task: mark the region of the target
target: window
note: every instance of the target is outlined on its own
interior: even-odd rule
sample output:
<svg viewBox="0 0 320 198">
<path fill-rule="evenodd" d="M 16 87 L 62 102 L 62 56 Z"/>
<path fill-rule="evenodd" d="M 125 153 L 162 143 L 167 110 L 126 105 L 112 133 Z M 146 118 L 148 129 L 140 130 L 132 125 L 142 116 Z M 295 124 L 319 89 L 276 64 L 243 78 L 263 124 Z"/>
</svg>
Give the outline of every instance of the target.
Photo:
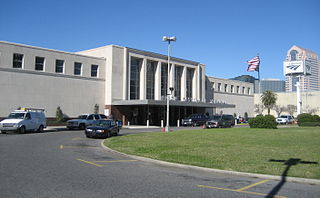
<svg viewBox="0 0 320 198">
<path fill-rule="evenodd" d="M 297 56 L 298 52 L 299 51 L 294 50 L 290 51 L 291 61 L 296 61 L 297 60 Z"/>
<path fill-rule="evenodd" d="M 22 68 L 23 62 L 23 54 L 19 54 L 15 53 L 13 55 L 13 68 Z"/>
<path fill-rule="evenodd" d="M 82 71 L 81 73 L 82 69 L 82 63 L 76 62 L 74 64 L 74 75 L 81 75 Z"/>
<path fill-rule="evenodd" d="M 234 93 L 234 85 L 231 85 L 231 89 L 230 92 L 233 93 Z"/>
<path fill-rule="evenodd" d="M 247 89 L 248 93 L 249 95 L 250 93 L 250 88 Z"/>
<path fill-rule="evenodd" d="M 45 58 L 43 57 L 35 57 L 35 70 L 39 71 L 43 71 L 44 69 L 44 64 Z"/>
<path fill-rule="evenodd" d="M 242 93 L 245 94 L 245 87 L 242 87 Z"/>
<path fill-rule="evenodd" d="M 192 88 L 193 90 L 193 81 L 194 73 L 194 69 L 190 68 L 187 68 L 187 72 L 186 87 L 186 94 L 187 98 L 188 98 L 192 99 L 193 95 Z"/>
<path fill-rule="evenodd" d="M 224 92 L 228 92 L 228 85 L 226 83 L 224 86 Z"/>
<path fill-rule="evenodd" d="M 91 77 L 98 77 L 98 65 L 91 65 Z"/>
<path fill-rule="evenodd" d="M 181 81 L 183 69 L 184 68 L 180 66 L 176 66 L 175 69 L 175 85 L 174 90 L 176 99 L 179 100 L 181 99 Z"/>
<path fill-rule="evenodd" d="M 130 99 L 139 99 L 140 97 L 140 72 L 142 64 L 142 59 L 131 57 L 130 68 Z"/>
<path fill-rule="evenodd" d="M 167 90 L 168 76 L 168 64 L 164 63 L 161 63 L 161 96 L 165 96 L 165 98 L 167 94 Z"/>
<path fill-rule="evenodd" d="M 221 89 L 221 83 L 218 83 L 218 90 L 220 93 Z"/>
<path fill-rule="evenodd" d="M 240 88 L 241 87 L 237 86 L 236 94 L 237 92 L 239 95 L 240 91 Z"/>
<path fill-rule="evenodd" d="M 147 99 L 154 99 L 155 91 L 154 93 L 155 87 L 155 75 L 157 67 L 157 62 L 153 61 L 147 61 L 147 86 L 146 84 L 147 92 Z"/>
<path fill-rule="evenodd" d="M 56 66 L 55 71 L 57 73 L 63 73 L 64 71 L 64 60 L 58 60 L 57 58 L 56 62 Z"/>
</svg>

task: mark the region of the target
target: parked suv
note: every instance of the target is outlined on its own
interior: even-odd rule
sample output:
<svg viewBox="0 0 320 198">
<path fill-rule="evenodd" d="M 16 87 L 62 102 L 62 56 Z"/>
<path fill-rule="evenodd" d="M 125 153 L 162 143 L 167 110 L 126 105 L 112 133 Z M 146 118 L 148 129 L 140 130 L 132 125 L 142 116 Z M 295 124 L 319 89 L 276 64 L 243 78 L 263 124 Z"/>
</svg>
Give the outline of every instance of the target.
<svg viewBox="0 0 320 198">
<path fill-rule="evenodd" d="M 186 118 L 182 119 L 182 125 L 185 126 L 199 126 L 205 124 L 206 120 L 207 121 L 208 118 L 209 117 L 204 114 L 193 114 L 191 115 Z"/>
<path fill-rule="evenodd" d="M 234 116 L 225 114 L 220 114 L 222 115 L 216 115 L 210 116 L 207 122 L 206 123 L 206 127 L 209 128 L 216 128 L 229 127 L 233 127 L 235 124 L 235 120 Z"/>
<path fill-rule="evenodd" d="M 280 117 L 276 118 L 276 122 L 279 124 L 292 124 L 293 120 L 294 120 L 293 116 L 289 115 L 281 115 Z"/>
<path fill-rule="evenodd" d="M 16 110 L 10 113 L 8 117 L 0 122 L 0 129 L 1 133 L 6 133 L 9 131 L 15 131 L 20 133 L 24 133 L 27 131 L 34 131 L 43 132 L 43 129 L 47 127 L 44 111 L 44 109 L 27 108 L 23 108 L 20 110 Z"/>
<path fill-rule="evenodd" d="M 79 115 L 77 119 L 74 119 L 67 121 L 67 128 L 70 129 L 79 129 L 83 130 L 84 129 L 88 126 L 92 125 L 93 124 L 95 120 L 107 119 L 107 117 L 105 115 L 101 114 L 81 114 L 83 115 Z"/>
</svg>

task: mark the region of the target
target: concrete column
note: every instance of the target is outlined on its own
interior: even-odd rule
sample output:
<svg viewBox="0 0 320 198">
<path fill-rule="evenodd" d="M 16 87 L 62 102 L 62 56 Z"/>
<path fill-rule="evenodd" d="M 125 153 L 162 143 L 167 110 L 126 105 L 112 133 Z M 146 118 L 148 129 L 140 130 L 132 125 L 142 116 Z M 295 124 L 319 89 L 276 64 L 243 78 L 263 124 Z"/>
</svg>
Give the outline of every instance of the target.
<svg viewBox="0 0 320 198">
<path fill-rule="evenodd" d="M 130 100 L 130 81 L 131 67 L 131 56 L 128 57 L 128 62 L 127 73 L 128 73 L 126 85 L 127 85 L 127 92 L 128 100 Z"/>
<path fill-rule="evenodd" d="M 157 65 L 155 77 L 155 100 L 161 100 L 161 62 L 159 61 Z"/>
<path fill-rule="evenodd" d="M 145 100 L 146 98 L 146 78 L 147 64 L 147 60 L 145 57 L 142 62 L 141 68 L 140 71 L 140 100 Z"/>
<path fill-rule="evenodd" d="M 198 77 L 198 67 L 194 69 L 194 73 L 192 81 L 192 99 L 198 99 L 198 92 L 199 88 L 198 84 L 199 86 Z"/>
<path fill-rule="evenodd" d="M 127 48 L 124 48 L 123 65 L 123 88 L 122 92 L 123 90 L 122 98 L 123 100 L 127 100 L 128 98 L 128 70 L 129 65 L 128 64 L 128 52 Z"/>
<path fill-rule="evenodd" d="M 181 99 L 182 101 L 186 99 L 186 79 L 187 67 L 184 66 L 183 68 L 181 80 Z"/>
</svg>

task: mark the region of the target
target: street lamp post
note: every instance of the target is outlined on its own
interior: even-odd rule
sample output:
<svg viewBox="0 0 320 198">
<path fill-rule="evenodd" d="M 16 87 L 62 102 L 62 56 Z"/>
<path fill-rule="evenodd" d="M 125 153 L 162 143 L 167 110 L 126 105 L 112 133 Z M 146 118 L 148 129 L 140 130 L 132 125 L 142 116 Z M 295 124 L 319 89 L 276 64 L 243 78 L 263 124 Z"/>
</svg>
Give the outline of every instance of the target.
<svg viewBox="0 0 320 198">
<path fill-rule="evenodd" d="M 170 97 L 168 93 L 170 89 L 171 95 L 174 88 L 172 87 L 170 87 L 170 45 L 171 41 L 176 41 L 176 37 L 170 37 L 164 36 L 163 39 L 164 42 L 168 42 L 168 74 L 167 79 L 168 77 L 167 84 L 167 115 L 165 131 L 168 132 L 169 130 L 169 102 L 170 98 L 168 97 Z"/>
</svg>

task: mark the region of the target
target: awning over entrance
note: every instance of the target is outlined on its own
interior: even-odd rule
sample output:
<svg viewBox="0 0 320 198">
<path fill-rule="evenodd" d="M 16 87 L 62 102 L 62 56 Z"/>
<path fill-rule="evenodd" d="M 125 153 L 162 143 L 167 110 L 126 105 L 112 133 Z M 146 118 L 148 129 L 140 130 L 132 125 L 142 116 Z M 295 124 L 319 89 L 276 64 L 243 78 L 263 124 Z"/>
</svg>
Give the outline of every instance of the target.
<svg viewBox="0 0 320 198">
<path fill-rule="evenodd" d="M 206 103 L 202 102 L 184 101 L 170 100 L 170 106 L 178 106 L 195 107 L 214 108 L 235 108 L 235 105 L 233 104 L 219 103 Z M 165 100 L 117 100 L 112 102 L 112 105 L 126 106 L 131 105 L 145 105 L 162 106 L 166 105 L 167 101 Z"/>
</svg>

